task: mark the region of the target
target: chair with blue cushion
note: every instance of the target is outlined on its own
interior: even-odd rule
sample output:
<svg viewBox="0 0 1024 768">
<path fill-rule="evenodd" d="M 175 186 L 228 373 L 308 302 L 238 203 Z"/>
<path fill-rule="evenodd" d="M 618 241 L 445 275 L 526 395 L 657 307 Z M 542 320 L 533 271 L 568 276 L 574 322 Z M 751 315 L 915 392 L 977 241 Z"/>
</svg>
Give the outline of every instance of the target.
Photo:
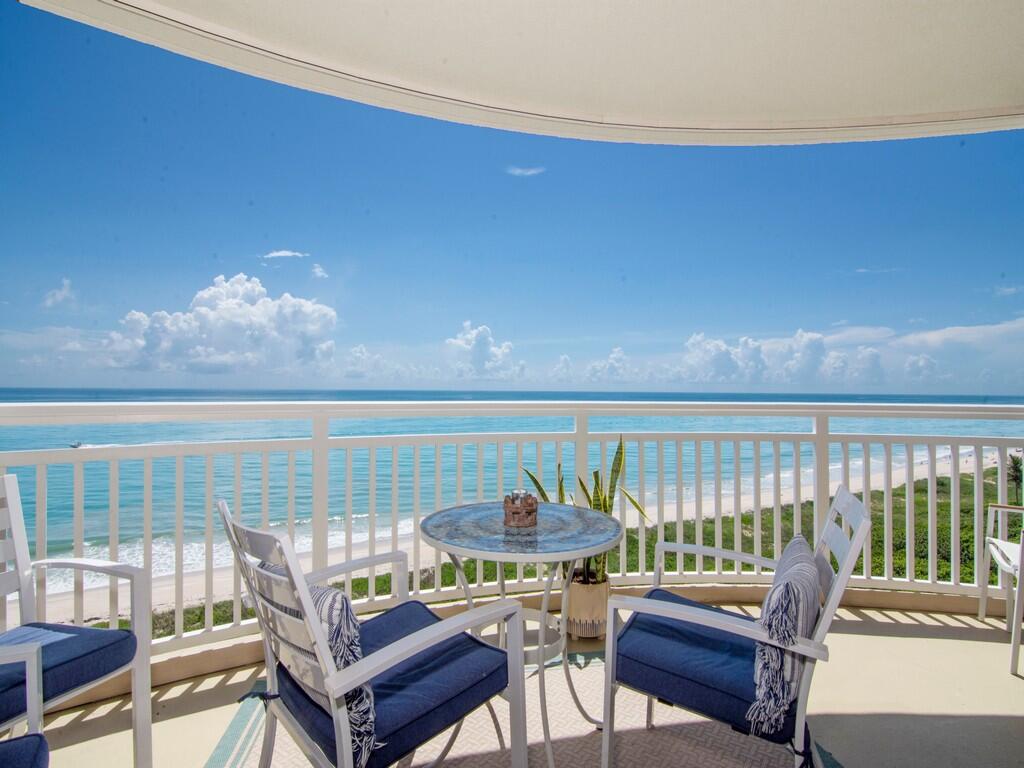
<svg viewBox="0 0 1024 768">
<path fill-rule="evenodd" d="M 31 562 L 16 475 L 4 475 L 0 480 L 0 561 L 8 567 L 0 573 L 0 600 L 17 593 L 20 625 L 0 633 L 0 731 L 17 726 L 23 721 L 40 724 L 42 710 L 52 710 L 81 693 L 125 671 L 130 671 L 132 687 L 132 712 L 134 764 L 138 768 L 149 768 L 152 764 L 149 648 L 151 635 L 150 580 L 144 570 L 130 565 L 91 559 L 50 559 Z M 35 621 L 35 572 L 45 568 L 90 571 L 129 581 L 131 588 L 131 630 L 103 629 Z M 45 746 L 34 740 L 35 754 L 45 765 Z M 37 689 L 41 692 L 37 711 L 33 691 Z M 32 739 L 20 748 L 31 752 Z"/>
<path fill-rule="evenodd" d="M 445 751 L 450 747 L 464 717 L 496 696 L 507 698 L 510 708 L 510 747 L 512 768 L 526 768 L 526 750 L 522 610 L 518 601 L 506 599 L 442 620 L 421 602 L 408 600 L 408 562 L 404 551 L 350 561 L 304 575 L 290 539 L 285 535 L 247 527 L 232 519 L 225 502 L 218 502 L 220 513 L 260 624 L 267 670 L 266 717 L 260 767 L 271 765 L 276 724 L 279 720 L 312 764 L 321 768 L 381 768 L 410 757 L 418 747 L 455 725 Z M 360 652 L 346 665 L 338 664 L 338 636 L 326 625 L 311 589 L 331 579 L 382 564 L 391 564 L 392 582 L 401 604 L 361 623 L 352 618 Z M 371 747 L 364 749 L 361 737 L 365 716 L 349 697 L 366 686 L 372 714 Z M 505 625 L 507 650 L 486 644 L 469 632 L 494 624 Z M 351 610 L 341 592 L 333 594 Z"/>
<path fill-rule="evenodd" d="M 655 587 L 642 598 L 614 596 L 610 598 L 606 646 L 602 768 L 614 765 L 614 733 L 615 693 L 621 685 L 648 696 L 647 728 L 653 727 L 653 699 L 729 724 L 733 729 L 748 734 L 753 731 L 747 718 L 756 698 L 755 664 L 759 644 L 786 650 L 803 666 L 794 698 L 775 732 L 757 734 L 775 743 L 790 744 L 798 767 L 814 760 L 805 720 L 808 696 L 815 663 L 829 659 L 824 639 L 870 529 L 870 517 L 860 501 L 841 486 L 836 494 L 813 554 L 805 543 L 813 585 L 813 631 L 807 636 L 796 636 L 791 646 L 777 641 L 758 620 L 691 600 L 659 588 L 666 553 L 718 557 L 773 569 L 779 581 L 779 562 L 730 550 L 689 544 L 663 543 L 657 544 Z M 619 611 L 633 612 L 623 627 Z M 844 533 L 840 517 L 851 533 Z M 833 570 L 832 557 L 839 566 Z"/>
</svg>

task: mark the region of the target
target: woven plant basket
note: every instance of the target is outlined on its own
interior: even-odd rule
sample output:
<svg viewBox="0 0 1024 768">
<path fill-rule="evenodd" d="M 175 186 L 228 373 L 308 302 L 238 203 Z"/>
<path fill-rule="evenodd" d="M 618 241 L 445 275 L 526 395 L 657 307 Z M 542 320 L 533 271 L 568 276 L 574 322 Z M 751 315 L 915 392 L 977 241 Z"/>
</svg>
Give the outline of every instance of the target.
<svg viewBox="0 0 1024 768">
<path fill-rule="evenodd" d="M 566 630 L 570 636 L 577 638 L 599 638 L 604 636 L 606 629 L 608 601 L 610 593 L 610 581 L 597 584 L 584 584 L 574 580 L 569 584 L 568 605 L 568 614 L 566 618 Z"/>
</svg>

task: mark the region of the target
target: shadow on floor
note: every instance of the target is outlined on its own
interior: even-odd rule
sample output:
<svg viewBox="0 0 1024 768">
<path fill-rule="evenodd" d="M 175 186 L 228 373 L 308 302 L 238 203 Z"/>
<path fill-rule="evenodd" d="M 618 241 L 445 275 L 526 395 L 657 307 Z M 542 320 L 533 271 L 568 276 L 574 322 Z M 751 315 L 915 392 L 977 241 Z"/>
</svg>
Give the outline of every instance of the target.
<svg viewBox="0 0 1024 768">
<path fill-rule="evenodd" d="M 853 619 L 838 616 L 831 625 L 831 632 L 841 634 L 899 637 L 911 639 L 928 638 L 1007 644 L 1010 638 L 1002 619 L 990 618 L 982 625 L 976 619 L 952 614 L 926 613 L 910 613 L 901 611 L 873 609 L 869 612 L 861 609 L 842 609 L 853 615 Z"/>
<path fill-rule="evenodd" d="M 262 664 L 231 670 L 212 676 L 193 679 L 159 687 L 153 690 L 152 705 L 154 722 L 186 716 L 218 707 L 233 704 L 250 692 L 263 670 Z M 52 750 L 115 733 L 131 731 L 130 695 L 127 695 L 46 717 L 45 733 Z"/>
<path fill-rule="evenodd" d="M 815 739 L 831 752 L 844 768 L 860 768 L 864 767 L 893 768 L 975 766 L 990 768 L 1010 768 L 1024 765 L 1024 714 L 1017 716 L 995 716 L 917 715 L 877 713 L 873 714 L 822 714 L 811 716 L 809 720 Z"/>
</svg>

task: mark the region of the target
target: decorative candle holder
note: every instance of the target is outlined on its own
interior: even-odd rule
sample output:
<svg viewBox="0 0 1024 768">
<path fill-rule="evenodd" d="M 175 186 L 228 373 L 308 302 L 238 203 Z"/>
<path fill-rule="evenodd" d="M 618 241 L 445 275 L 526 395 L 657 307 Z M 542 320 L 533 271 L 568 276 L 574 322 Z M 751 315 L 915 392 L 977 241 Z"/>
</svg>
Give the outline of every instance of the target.
<svg viewBox="0 0 1024 768">
<path fill-rule="evenodd" d="M 513 494 L 504 496 L 504 525 L 507 527 L 522 528 L 535 527 L 537 523 L 538 499 L 534 496 L 523 491 L 513 491 Z"/>
</svg>

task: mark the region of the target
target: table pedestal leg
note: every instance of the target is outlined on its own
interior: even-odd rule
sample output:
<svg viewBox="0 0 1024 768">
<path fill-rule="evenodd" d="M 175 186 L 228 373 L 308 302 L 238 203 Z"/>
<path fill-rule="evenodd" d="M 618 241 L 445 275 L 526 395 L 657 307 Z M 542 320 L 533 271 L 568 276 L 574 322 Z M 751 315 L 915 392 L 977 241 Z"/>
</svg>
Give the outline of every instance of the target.
<svg viewBox="0 0 1024 768">
<path fill-rule="evenodd" d="M 562 620 L 561 655 L 563 669 L 566 681 L 573 700 L 578 710 L 585 719 L 600 729 L 602 725 L 602 721 L 590 716 L 584 707 L 577 693 L 571 678 L 569 661 L 567 652 L 568 636 L 567 626 L 568 626 L 570 585 L 573 577 L 571 572 L 567 578 L 563 577 L 562 604 L 561 612 Z M 585 560 L 579 560 L 580 566 L 585 568 Z M 575 562 L 572 563 L 571 570 L 575 571 Z"/>
<path fill-rule="evenodd" d="M 547 619 L 550 603 L 550 598 L 554 579 L 560 568 L 560 563 L 551 563 L 542 600 L 541 611 L 541 618 L 538 631 L 538 647 L 539 651 L 538 666 L 538 678 L 540 703 L 545 749 L 549 768 L 554 768 L 553 748 L 552 750 L 546 696 L 545 671 L 545 656 Z M 562 643 L 564 648 L 565 628 L 564 621 L 561 627 Z"/>
</svg>

